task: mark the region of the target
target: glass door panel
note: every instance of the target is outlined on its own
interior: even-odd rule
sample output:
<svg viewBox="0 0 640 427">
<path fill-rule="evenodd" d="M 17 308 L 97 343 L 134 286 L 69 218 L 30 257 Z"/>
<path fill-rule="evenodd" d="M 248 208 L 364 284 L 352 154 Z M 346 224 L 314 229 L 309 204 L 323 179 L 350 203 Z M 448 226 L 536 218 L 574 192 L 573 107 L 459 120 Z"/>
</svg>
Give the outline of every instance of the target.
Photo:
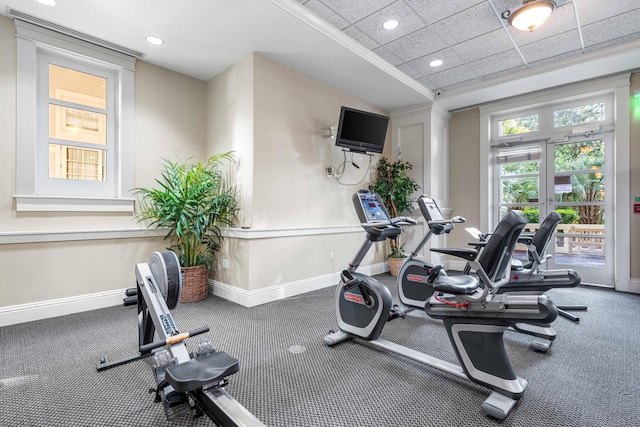
<svg viewBox="0 0 640 427">
<path fill-rule="evenodd" d="M 608 286 L 613 285 L 611 268 L 606 256 L 609 243 L 607 239 L 607 225 L 605 220 L 606 192 L 607 187 L 605 165 L 606 138 L 599 138 L 549 145 L 547 164 L 554 166 L 546 173 L 547 211 L 556 210 L 562 217 L 562 221 L 556 230 L 553 244 L 549 248 L 553 256 L 550 260 L 548 268 L 571 268 L 581 274 L 584 283 L 598 284 Z"/>
<path fill-rule="evenodd" d="M 523 232 L 536 232 L 540 210 L 540 190 L 541 148 L 539 144 L 514 148 L 502 148 L 497 150 L 496 157 L 498 163 L 499 203 L 499 219 L 510 210 L 520 210 L 528 217 L 529 223 Z M 516 245 L 513 257 L 526 263 L 528 259 L 527 251 L 525 245 Z"/>
</svg>

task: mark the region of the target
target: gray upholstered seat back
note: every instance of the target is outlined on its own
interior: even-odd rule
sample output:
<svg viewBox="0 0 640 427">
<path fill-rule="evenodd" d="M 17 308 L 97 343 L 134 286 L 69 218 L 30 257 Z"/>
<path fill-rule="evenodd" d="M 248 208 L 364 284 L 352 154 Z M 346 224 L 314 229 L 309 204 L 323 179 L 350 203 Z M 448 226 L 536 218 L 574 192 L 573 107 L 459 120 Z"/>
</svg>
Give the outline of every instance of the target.
<svg viewBox="0 0 640 427">
<path fill-rule="evenodd" d="M 493 281 L 500 279 L 504 275 L 506 270 L 510 269 L 511 257 L 519 236 L 522 230 L 528 221 L 524 214 L 519 211 L 512 210 L 506 213 L 494 231 L 480 255 L 478 261 L 489 278 Z"/>
<path fill-rule="evenodd" d="M 562 218 L 556 211 L 551 211 L 543 221 L 534 235 L 532 244 L 535 246 L 538 256 L 542 258 L 546 252 L 549 243 L 556 227 L 561 222 Z M 535 260 L 531 254 L 529 254 L 529 264 L 524 267 L 526 268 L 530 268 Z"/>
</svg>

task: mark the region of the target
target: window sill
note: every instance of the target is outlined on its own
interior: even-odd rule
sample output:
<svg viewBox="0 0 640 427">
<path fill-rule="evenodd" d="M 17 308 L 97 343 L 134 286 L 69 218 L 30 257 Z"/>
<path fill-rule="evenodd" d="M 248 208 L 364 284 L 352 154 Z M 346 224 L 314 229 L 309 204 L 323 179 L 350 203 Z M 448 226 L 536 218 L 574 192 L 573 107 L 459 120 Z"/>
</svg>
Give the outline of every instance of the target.
<svg viewBox="0 0 640 427">
<path fill-rule="evenodd" d="M 88 198 L 56 196 L 32 196 L 16 195 L 14 197 L 16 201 L 16 211 L 21 212 L 129 212 L 134 213 L 134 199 L 96 198 Z"/>
</svg>

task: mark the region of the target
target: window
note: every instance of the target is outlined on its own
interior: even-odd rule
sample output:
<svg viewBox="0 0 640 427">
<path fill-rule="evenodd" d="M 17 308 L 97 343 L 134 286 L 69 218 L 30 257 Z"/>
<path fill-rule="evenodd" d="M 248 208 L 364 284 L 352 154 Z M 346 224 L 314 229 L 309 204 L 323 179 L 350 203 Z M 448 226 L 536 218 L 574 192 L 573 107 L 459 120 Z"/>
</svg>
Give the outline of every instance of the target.
<svg viewBox="0 0 640 427">
<path fill-rule="evenodd" d="M 596 103 L 558 110 L 553 111 L 554 128 L 597 122 L 605 120 L 605 102 L 599 102 Z"/>
<path fill-rule="evenodd" d="M 133 186 L 133 73 L 136 58 L 20 21 L 16 21 L 18 62 L 18 109 L 16 201 L 17 211 L 133 211 L 133 199 L 129 193 Z"/>
<path fill-rule="evenodd" d="M 56 55 L 40 52 L 38 56 L 38 113 L 37 124 L 40 137 L 37 142 L 37 147 L 42 153 L 37 169 L 42 177 L 38 182 L 40 190 L 50 195 L 71 195 L 93 197 L 112 197 L 112 189 L 109 184 L 115 171 L 114 157 L 115 145 L 115 128 L 113 119 L 116 114 L 114 88 L 117 83 L 117 74 L 110 69 L 67 59 Z"/>
<path fill-rule="evenodd" d="M 514 135 L 529 132 L 538 131 L 538 115 L 536 114 L 531 115 L 507 119 L 503 120 L 498 123 L 499 129 L 499 136 Z"/>
<path fill-rule="evenodd" d="M 498 149 L 496 151 L 496 161 L 498 168 L 500 193 L 501 195 L 500 206 L 508 206 L 511 208 L 519 208 L 523 206 L 527 206 L 531 203 L 538 203 L 539 199 L 539 175 L 541 151 L 539 146 L 527 146 L 525 147 Z"/>
</svg>

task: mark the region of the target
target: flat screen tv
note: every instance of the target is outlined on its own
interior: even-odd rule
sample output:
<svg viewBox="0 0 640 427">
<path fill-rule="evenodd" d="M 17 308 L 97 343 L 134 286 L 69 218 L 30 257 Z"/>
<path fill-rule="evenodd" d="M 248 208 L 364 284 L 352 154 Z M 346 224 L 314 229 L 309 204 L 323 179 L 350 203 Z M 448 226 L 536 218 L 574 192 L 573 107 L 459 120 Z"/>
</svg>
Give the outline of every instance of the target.
<svg viewBox="0 0 640 427">
<path fill-rule="evenodd" d="M 358 110 L 343 106 L 341 110 L 336 140 L 336 145 L 352 151 L 364 153 L 382 153 L 386 137 L 389 119 L 389 117 L 369 112 Z"/>
</svg>

